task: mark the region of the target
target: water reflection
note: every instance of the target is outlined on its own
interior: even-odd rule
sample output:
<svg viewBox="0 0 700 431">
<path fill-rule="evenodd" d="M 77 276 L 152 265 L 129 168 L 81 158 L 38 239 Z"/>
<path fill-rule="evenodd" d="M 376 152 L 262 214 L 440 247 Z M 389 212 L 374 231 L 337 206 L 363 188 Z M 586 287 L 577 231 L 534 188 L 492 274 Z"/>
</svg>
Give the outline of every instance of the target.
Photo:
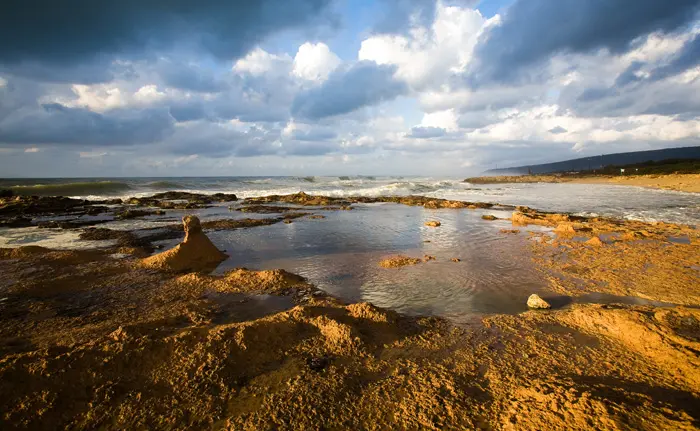
<svg viewBox="0 0 700 431">
<path fill-rule="evenodd" d="M 288 225 L 282 224 L 247 230 L 213 232 L 210 236 L 218 246 L 227 250 L 230 258 L 219 267 L 220 272 L 242 266 L 258 269 L 282 268 L 306 277 L 321 289 L 349 301 L 367 301 L 408 314 L 429 314 L 447 317 L 459 323 L 466 323 L 483 313 L 514 313 L 527 310 L 526 299 L 532 293 L 546 293 L 546 283 L 532 265 L 525 234 L 507 235 L 500 233 L 500 229 L 511 226 L 509 221 L 485 221 L 480 218 L 485 213 L 506 216 L 496 211 L 452 210 L 434 210 L 390 204 L 359 205 L 355 210 L 323 213 L 328 217 L 320 220 L 298 219 Z M 384 269 L 377 265 L 382 258 L 399 253 L 419 257 L 426 255 L 436 256 L 436 260 L 398 269 Z M 439 228 L 423 226 L 429 220 L 441 221 Z M 460 263 L 451 262 L 451 258 L 460 258 Z"/>
</svg>

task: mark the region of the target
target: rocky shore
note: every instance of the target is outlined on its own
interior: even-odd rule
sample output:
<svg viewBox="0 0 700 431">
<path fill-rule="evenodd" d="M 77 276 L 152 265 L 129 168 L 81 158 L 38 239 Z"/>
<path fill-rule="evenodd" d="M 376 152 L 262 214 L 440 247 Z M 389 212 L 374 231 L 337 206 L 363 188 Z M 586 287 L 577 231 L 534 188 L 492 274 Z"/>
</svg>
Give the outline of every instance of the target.
<svg viewBox="0 0 700 431">
<path fill-rule="evenodd" d="M 531 183 L 561 183 L 584 184 L 603 184 L 635 186 L 652 188 L 687 192 L 700 193 L 700 174 L 660 174 L 658 175 L 618 175 L 614 176 L 606 175 L 538 175 L 504 176 L 475 177 L 469 178 L 463 181 L 473 184 Z"/>
<path fill-rule="evenodd" d="M 514 315 L 491 315 L 472 325 L 459 327 L 439 318 L 406 316 L 365 303 L 347 304 L 322 292 L 302 277 L 280 270 L 258 271 L 241 268 L 211 276 L 211 268 L 226 256 L 207 239 L 206 232 L 218 229 L 249 229 L 323 211 L 341 211 L 363 203 L 387 202 L 446 210 L 488 208 L 494 205 L 418 197 L 336 198 L 303 194 L 246 199 L 239 206 L 265 205 L 265 213 L 281 215 L 272 218 L 206 220 L 190 217 L 149 234 L 81 226 L 85 238 L 117 238 L 114 247 L 80 251 L 61 251 L 32 246 L 0 250 L 0 425 L 1 429 L 437 429 L 617 429 L 622 430 L 699 429 L 700 417 L 700 299 L 700 233 L 695 227 L 547 213 L 525 207 L 509 208 L 514 230 L 504 230 L 503 236 L 534 225 L 530 240 L 534 263 L 548 278 L 553 294 L 544 298 L 553 308 Z M 94 206 L 112 213 L 182 205 L 210 205 L 206 198 L 168 195 L 133 204 L 7 197 L 0 203 L 0 218 L 23 217 L 36 226 L 38 215 L 63 213 L 80 221 Z M 572 298 L 594 292 L 645 298 L 679 306 L 569 303 Z M 153 241 L 165 237 L 183 240 L 177 247 L 154 254 Z M 386 264 L 388 270 L 420 259 L 402 256 Z"/>
</svg>

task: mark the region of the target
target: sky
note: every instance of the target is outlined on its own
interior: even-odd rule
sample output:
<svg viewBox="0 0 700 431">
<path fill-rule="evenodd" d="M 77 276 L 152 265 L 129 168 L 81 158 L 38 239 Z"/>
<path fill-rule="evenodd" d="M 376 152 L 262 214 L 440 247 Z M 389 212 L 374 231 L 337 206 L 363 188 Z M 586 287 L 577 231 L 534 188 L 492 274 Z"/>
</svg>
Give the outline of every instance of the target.
<svg viewBox="0 0 700 431">
<path fill-rule="evenodd" d="M 609 153 L 700 145 L 700 0 L 257 0 L 150 1 L 28 0 L 5 5 L 0 16 L 0 172 L 0 177 L 220 176 L 253 175 L 413 175 L 452 176 L 471 175 L 490 168 L 534 164 Z"/>
</svg>

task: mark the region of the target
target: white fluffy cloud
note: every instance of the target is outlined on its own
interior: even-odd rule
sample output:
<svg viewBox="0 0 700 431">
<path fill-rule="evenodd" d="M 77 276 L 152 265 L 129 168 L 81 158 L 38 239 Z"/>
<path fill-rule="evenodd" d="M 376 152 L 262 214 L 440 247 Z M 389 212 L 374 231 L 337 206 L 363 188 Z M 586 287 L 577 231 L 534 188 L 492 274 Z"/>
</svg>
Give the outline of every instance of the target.
<svg viewBox="0 0 700 431">
<path fill-rule="evenodd" d="M 314 43 L 307 42 L 300 46 L 294 58 L 293 67 L 293 74 L 301 78 L 312 81 L 322 81 L 328 78 L 329 74 L 341 64 L 340 58 L 334 53 L 330 49 L 325 43 Z"/>
<path fill-rule="evenodd" d="M 499 18 L 487 20 L 475 9 L 445 6 L 439 1 L 435 13 L 435 19 L 431 27 L 413 27 L 407 35 L 397 35 L 385 34 L 373 36 L 363 41 L 357 57 L 361 60 L 371 60 L 381 64 L 392 64 L 398 66 L 397 75 L 407 81 L 413 88 L 420 89 L 444 85 L 448 77 L 463 70 L 471 60 L 474 48 L 481 33 Z"/>
</svg>

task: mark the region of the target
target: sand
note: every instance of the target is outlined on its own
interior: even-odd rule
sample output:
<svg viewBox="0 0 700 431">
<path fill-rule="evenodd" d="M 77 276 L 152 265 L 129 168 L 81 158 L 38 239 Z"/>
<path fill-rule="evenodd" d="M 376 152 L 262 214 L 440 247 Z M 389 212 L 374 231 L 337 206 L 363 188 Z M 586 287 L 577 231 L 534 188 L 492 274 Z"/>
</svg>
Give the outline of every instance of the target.
<svg viewBox="0 0 700 431">
<path fill-rule="evenodd" d="M 492 315 L 469 326 L 457 327 L 442 319 L 405 316 L 364 303 L 346 304 L 317 290 L 303 278 L 286 272 L 239 269 L 216 276 L 200 272 L 177 273 L 164 268 L 145 267 L 139 257 L 111 258 L 112 250 L 71 252 L 34 247 L 0 251 L 0 429 L 216 429 L 249 430 L 368 429 L 623 430 L 698 429 L 700 422 L 700 309 L 685 307 L 577 304 L 551 310 L 535 310 L 516 315 Z M 554 290 L 575 296 L 596 290 L 698 306 L 699 233 L 690 227 L 549 214 L 521 207 L 511 220 L 523 230 L 532 223 L 553 228 L 566 223 L 553 238 L 544 233 L 531 243 L 536 265 L 549 275 Z M 283 301 L 286 306 L 265 308 L 246 298 L 260 292 Z M 668 237 L 685 234 L 687 244 L 668 242 Z M 602 246 L 594 247 L 584 241 L 601 237 Z"/>
<path fill-rule="evenodd" d="M 465 181 L 475 184 L 514 183 L 562 183 L 585 184 L 609 184 L 635 186 L 669 190 L 687 192 L 700 193 L 700 174 L 671 174 L 667 175 L 637 175 L 615 176 L 586 176 L 582 177 L 553 175 L 537 175 L 480 177 L 470 178 Z"/>
</svg>

